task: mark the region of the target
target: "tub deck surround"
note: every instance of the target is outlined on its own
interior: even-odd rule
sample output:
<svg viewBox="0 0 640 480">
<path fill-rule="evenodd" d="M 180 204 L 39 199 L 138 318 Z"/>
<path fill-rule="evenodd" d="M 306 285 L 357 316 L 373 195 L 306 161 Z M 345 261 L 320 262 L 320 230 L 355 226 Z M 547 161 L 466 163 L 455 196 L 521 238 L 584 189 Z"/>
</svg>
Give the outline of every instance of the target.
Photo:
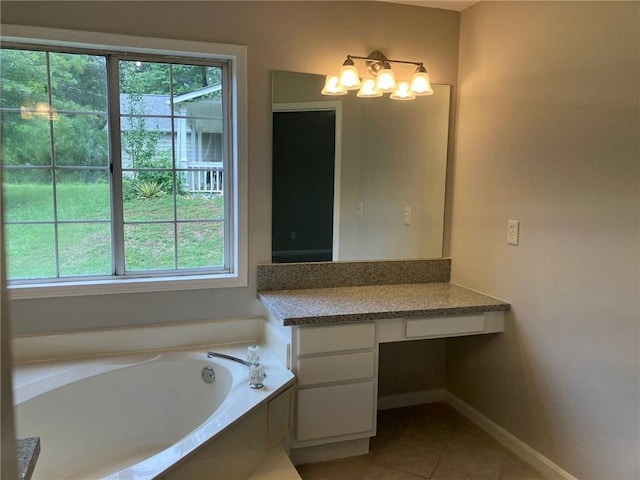
<svg viewBox="0 0 640 480">
<path fill-rule="evenodd" d="M 285 326 L 307 326 L 362 322 L 386 319 L 469 315 L 479 313 L 508 311 L 510 307 L 508 303 L 451 283 L 424 283 L 418 284 L 383 285 L 272 291 L 259 293 L 259 298 L 272 315 Z"/>
<path fill-rule="evenodd" d="M 283 395 L 295 382 L 292 372 L 283 368 L 269 349 L 263 345 L 260 359 L 267 373 L 264 389 L 256 390 L 248 388 L 246 367 L 228 360 L 207 358 L 206 351 L 211 350 L 242 358 L 246 355 L 248 344 L 234 344 L 150 352 L 79 359 L 57 359 L 19 364 L 14 367 L 14 400 L 17 408 L 35 408 L 26 404 L 42 405 L 42 398 L 54 392 L 58 401 L 61 395 L 76 396 L 86 381 L 93 382 L 89 393 L 80 396 L 84 401 L 95 393 L 101 398 L 107 393 L 126 391 L 132 399 L 142 398 L 136 390 L 139 384 L 143 389 L 146 381 L 156 389 L 168 384 L 168 393 L 179 397 L 181 402 L 193 398 L 181 396 L 189 385 L 206 391 L 194 390 L 194 398 L 199 397 L 196 393 L 209 395 L 210 386 L 204 386 L 199 374 L 203 365 L 213 365 L 218 377 L 212 388 L 227 388 L 229 374 L 233 383 L 225 397 L 211 416 L 177 441 L 168 444 L 158 435 L 149 437 L 150 445 L 134 443 L 156 422 L 151 421 L 137 427 L 129 440 L 131 447 L 124 456 L 112 455 L 105 461 L 107 449 L 98 448 L 101 436 L 86 442 L 89 453 L 81 454 L 76 465 L 72 459 L 62 462 L 70 467 L 71 477 L 63 474 L 63 478 L 151 479 L 180 463 L 189 464 L 189 459 L 203 448 L 207 448 L 236 427 L 242 419 L 254 417 L 258 411 L 265 412 L 259 416 L 265 419 L 273 401 Z M 34 478 L 53 478 L 43 472 L 45 456 L 55 451 L 56 462 L 64 454 L 53 445 L 55 439 L 60 439 L 63 430 L 69 437 L 72 458 L 81 448 L 80 444 L 74 448 L 71 440 L 81 438 L 91 426 L 77 425 L 70 421 L 63 427 L 42 428 L 50 422 L 39 423 L 40 413 L 35 412 L 30 426 L 24 419 L 17 424 L 19 435 L 25 437 L 40 433 L 45 447 L 39 459 Z M 111 433 L 113 424 L 132 424 L 143 415 L 137 414 L 132 402 L 132 410 L 118 409 L 119 414 L 107 417 L 113 420 L 105 430 Z M 257 468 L 267 453 L 267 423 L 261 423 L 258 432 L 265 432 L 264 438 L 260 435 L 260 454 L 251 457 L 256 463 L 245 462 L 244 468 Z M 161 421 L 168 414 L 157 401 L 152 409 L 150 401 L 145 406 L 145 416 L 157 415 Z M 175 361 L 188 362 L 189 375 L 180 375 L 180 383 L 171 377 L 171 372 L 180 374 L 182 367 L 176 370 L 171 367 Z M 148 373 L 137 384 L 131 386 L 132 371 L 139 368 Z M 231 451 L 218 461 L 228 459 L 230 464 L 238 460 Z M 71 415 L 87 410 L 83 405 L 77 405 Z M 255 433 L 242 430 L 237 434 L 255 437 Z M 182 416 L 174 416 L 176 421 L 183 417 L 191 425 L 195 420 Z M 121 379 L 127 385 L 118 387 L 116 378 Z M 164 375 L 175 380 L 169 384 L 164 381 Z M 196 407 L 193 416 L 204 415 Z M 51 415 L 51 409 L 45 409 L 44 415 Z M 170 396 L 153 394 L 158 399 Z M 74 404 L 70 397 L 64 404 Z M 179 428 L 170 427 L 171 432 L 177 432 Z M 92 460 L 96 450 L 95 466 Z M 155 364 L 158 368 L 146 369 Z M 180 386 L 184 380 L 187 386 Z M 104 419 L 96 418 L 98 423 Z"/>
</svg>

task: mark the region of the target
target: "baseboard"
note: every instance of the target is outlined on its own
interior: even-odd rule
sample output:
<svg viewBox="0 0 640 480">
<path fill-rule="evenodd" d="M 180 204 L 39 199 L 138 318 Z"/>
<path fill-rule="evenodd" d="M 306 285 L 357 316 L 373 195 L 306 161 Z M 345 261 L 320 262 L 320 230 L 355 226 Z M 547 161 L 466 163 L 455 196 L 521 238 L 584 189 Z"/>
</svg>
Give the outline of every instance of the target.
<svg viewBox="0 0 640 480">
<path fill-rule="evenodd" d="M 415 392 L 410 392 L 382 397 L 378 397 L 377 409 L 382 410 L 405 407 L 442 401 L 446 401 L 447 395 L 448 392 L 444 389 L 432 389 Z"/>
<path fill-rule="evenodd" d="M 451 393 L 445 390 L 445 401 L 459 413 L 474 423 L 488 433 L 506 448 L 527 463 L 551 480 L 577 480 L 577 479 L 537 451 L 500 426 L 459 398 Z"/>
</svg>

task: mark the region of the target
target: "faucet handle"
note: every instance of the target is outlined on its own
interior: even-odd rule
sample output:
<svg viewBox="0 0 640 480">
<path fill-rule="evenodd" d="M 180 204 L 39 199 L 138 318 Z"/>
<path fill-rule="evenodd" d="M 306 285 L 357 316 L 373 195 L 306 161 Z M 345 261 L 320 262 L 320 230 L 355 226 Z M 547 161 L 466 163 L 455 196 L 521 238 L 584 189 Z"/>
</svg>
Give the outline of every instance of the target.
<svg viewBox="0 0 640 480">
<path fill-rule="evenodd" d="M 249 368 L 249 387 L 255 389 L 259 389 L 264 387 L 263 383 L 265 376 L 264 369 L 262 365 L 258 363 L 253 363 Z"/>
<path fill-rule="evenodd" d="M 260 347 L 257 345 L 252 345 L 248 347 L 247 352 L 247 358 L 248 362 L 252 364 L 256 364 L 259 363 L 260 359 Z"/>
</svg>

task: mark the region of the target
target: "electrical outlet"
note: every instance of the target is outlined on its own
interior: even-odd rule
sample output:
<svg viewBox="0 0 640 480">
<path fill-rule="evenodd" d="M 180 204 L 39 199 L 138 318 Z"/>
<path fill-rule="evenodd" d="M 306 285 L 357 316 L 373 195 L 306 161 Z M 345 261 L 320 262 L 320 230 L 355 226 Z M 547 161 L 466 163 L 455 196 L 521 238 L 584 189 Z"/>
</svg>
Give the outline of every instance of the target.
<svg viewBox="0 0 640 480">
<path fill-rule="evenodd" d="M 406 225 L 410 225 L 411 223 L 411 207 L 408 207 L 408 206 L 404 208 L 404 224 Z"/>
<path fill-rule="evenodd" d="M 508 220 L 508 230 L 507 243 L 510 245 L 519 245 L 519 220 Z"/>
</svg>

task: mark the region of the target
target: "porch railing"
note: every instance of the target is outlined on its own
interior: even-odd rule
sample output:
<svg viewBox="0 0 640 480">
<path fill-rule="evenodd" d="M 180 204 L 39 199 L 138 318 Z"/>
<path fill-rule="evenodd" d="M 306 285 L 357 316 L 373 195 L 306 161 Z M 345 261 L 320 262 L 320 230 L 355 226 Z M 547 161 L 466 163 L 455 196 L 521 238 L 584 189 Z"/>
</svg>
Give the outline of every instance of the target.
<svg viewBox="0 0 640 480">
<path fill-rule="evenodd" d="M 208 193 L 223 194 L 223 171 L 222 162 L 188 162 L 186 171 L 185 188 L 189 193 Z"/>
</svg>

